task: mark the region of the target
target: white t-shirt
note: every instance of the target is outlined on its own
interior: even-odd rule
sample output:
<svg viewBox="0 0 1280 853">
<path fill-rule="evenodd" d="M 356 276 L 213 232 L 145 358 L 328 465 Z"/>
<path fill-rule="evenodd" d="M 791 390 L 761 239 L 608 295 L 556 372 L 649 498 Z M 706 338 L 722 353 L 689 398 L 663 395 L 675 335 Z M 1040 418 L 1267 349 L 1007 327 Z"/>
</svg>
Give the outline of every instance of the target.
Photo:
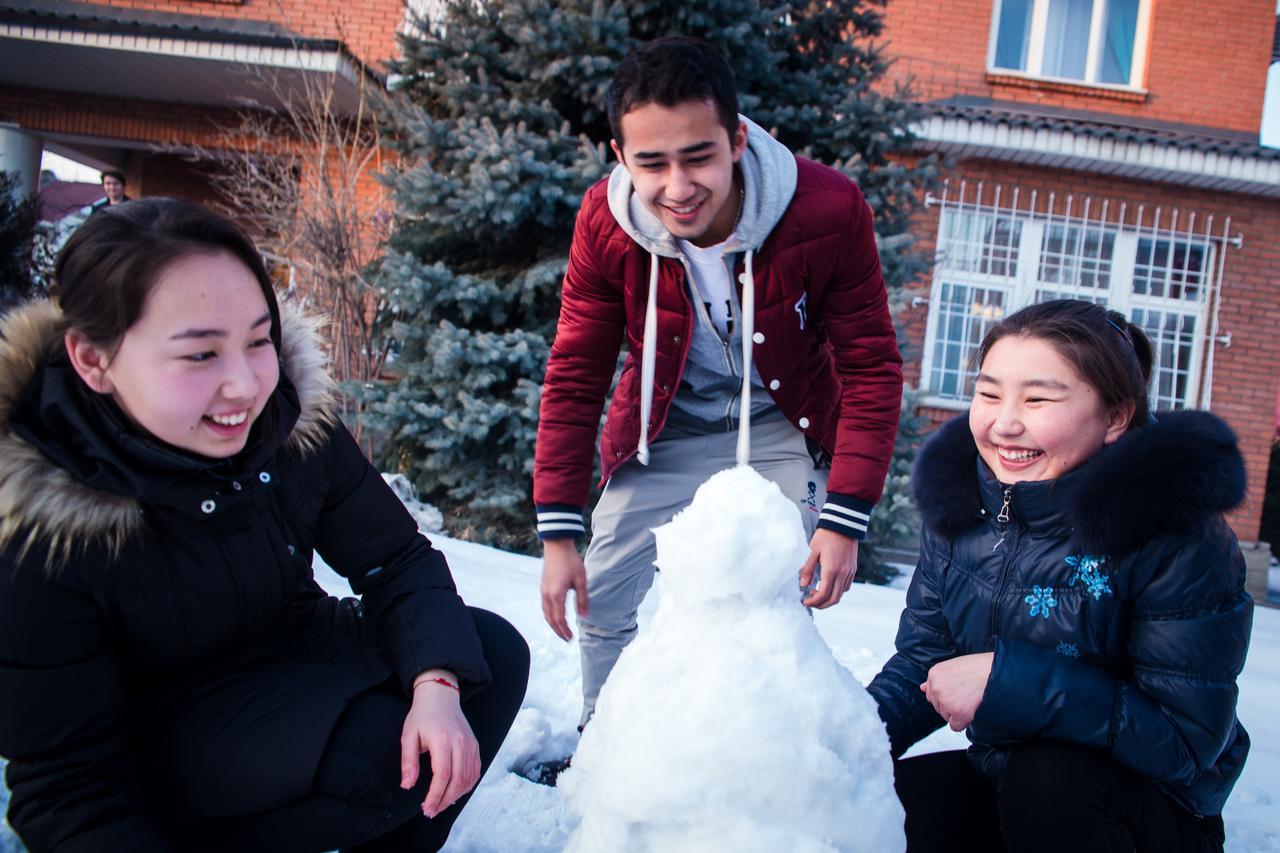
<svg viewBox="0 0 1280 853">
<path fill-rule="evenodd" d="M 693 280 L 702 302 L 713 325 L 722 337 L 728 337 L 732 329 L 733 315 L 733 302 L 730 275 L 724 256 L 724 248 L 736 238 L 732 235 L 723 242 L 705 248 L 696 246 L 686 240 L 678 240 L 679 247 L 688 261 Z"/>
</svg>

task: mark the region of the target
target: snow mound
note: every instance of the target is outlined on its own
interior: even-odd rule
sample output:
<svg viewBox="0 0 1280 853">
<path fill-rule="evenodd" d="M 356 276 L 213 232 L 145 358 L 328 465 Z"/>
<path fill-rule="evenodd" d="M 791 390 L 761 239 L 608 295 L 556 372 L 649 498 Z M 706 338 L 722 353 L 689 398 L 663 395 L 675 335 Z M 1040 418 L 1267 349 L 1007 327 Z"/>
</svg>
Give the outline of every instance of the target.
<svg viewBox="0 0 1280 853">
<path fill-rule="evenodd" d="M 902 810 L 893 791 L 888 742 L 871 697 L 832 654 L 800 602 L 797 573 L 808 551 L 798 510 L 777 488 L 750 468 L 740 467 L 717 473 L 700 488 L 690 506 L 655 532 L 663 598 L 650 626 L 624 652 L 600 696 L 596 712 L 559 787 L 580 822 L 566 849 L 580 853 L 600 851 L 888 851 L 905 849 Z"/>
</svg>

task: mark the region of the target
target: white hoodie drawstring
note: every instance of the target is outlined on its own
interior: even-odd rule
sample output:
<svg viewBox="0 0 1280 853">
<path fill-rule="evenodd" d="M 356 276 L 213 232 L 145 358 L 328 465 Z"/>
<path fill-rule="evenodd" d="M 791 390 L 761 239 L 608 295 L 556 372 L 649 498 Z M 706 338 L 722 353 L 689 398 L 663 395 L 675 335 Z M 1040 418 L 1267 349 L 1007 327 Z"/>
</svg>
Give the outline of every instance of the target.
<svg viewBox="0 0 1280 853">
<path fill-rule="evenodd" d="M 644 330 L 641 369 L 640 434 L 636 457 L 642 465 L 648 465 L 650 456 L 648 442 L 656 357 L 655 353 L 657 334 L 657 285 L 659 262 L 657 254 L 650 252 L 650 271 Z M 737 465 L 750 465 L 750 439 L 751 383 L 754 325 L 754 279 L 752 267 L 754 249 L 748 248 L 745 255 L 745 279 L 741 301 L 742 311 L 743 380 L 740 401 L 739 424 L 736 458 Z"/>
<path fill-rule="evenodd" d="M 750 398 L 754 327 L 754 306 L 753 249 L 748 248 L 745 255 L 745 279 L 741 298 L 742 315 L 740 323 L 742 332 L 743 362 L 743 376 L 739 420 L 739 430 L 736 454 L 736 461 L 739 466 L 749 465 L 750 455 L 750 420 L 751 402 Z"/>
<path fill-rule="evenodd" d="M 637 455 L 638 461 L 643 465 L 648 465 L 650 456 L 648 447 L 649 423 L 651 413 L 656 357 L 655 353 L 657 337 L 657 290 L 659 267 L 659 257 L 650 251 L 650 270 L 643 338 L 643 348 L 641 368 L 640 434 Z"/>
</svg>

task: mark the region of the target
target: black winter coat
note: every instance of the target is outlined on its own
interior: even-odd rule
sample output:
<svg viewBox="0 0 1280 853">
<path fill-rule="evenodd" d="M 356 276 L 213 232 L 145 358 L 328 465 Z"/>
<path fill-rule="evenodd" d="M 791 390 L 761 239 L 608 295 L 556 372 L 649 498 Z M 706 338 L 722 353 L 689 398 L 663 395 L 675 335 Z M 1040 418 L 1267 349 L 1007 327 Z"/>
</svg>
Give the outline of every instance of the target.
<svg viewBox="0 0 1280 853">
<path fill-rule="evenodd" d="M 1252 624 L 1252 602 L 1243 590 L 1245 566 L 1234 536 L 1221 515 L 1244 498 L 1244 465 L 1229 427 L 1208 413 L 1180 411 L 1131 432 L 1058 480 L 1001 486 L 978 456 L 965 417 L 956 417 L 926 443 L 917 462 L 913 488 L 925 522 L 919 564 L 910 584 L 896 642 L 897 652 L 869 686 L 888 730 L 895 757 L 944 723 L 919 690 L 933 664 L 956 656 L 994 651 L 993 671 L 968 734 L 970 760 L 988 779 L 998 777 L 1013 746 L 1030 738 L 1052 738 L 1104 751 L 1117 763 L 1151 778 L 1188 810 L 1199 815 L 1218 815 L 1242 768 L 1250 743 L 1236 716 L 1237 678 L 1243 667 Z"/>
<path fill-rule="evenodd" d="M 458 674 L 466 692 L 490 679 L 474 627 L 444 563 L 332 413 L 331 392 L 314 332 L 299 318 L 284 315 L 280 386 L 240 454 L 220 463 L 183 453 L 138 435 L 109 400 L 87 390 L 61 355 L 60 317 L 53 306 L 42 302 L 10 314 L 0 327 L 0 756 L 8 758 L 9 822 L 32 850 L 167 850 L 162 825 L 176 814 L 188 819 L 252 812 L 304 797 L 334 723 L 353 696 L 394 678 L 407 689 L 422 670 L 441 666 Z M 313 551 L 349 580 L 364 603 L 328 597 L 311 577 Z"/>
</svg>

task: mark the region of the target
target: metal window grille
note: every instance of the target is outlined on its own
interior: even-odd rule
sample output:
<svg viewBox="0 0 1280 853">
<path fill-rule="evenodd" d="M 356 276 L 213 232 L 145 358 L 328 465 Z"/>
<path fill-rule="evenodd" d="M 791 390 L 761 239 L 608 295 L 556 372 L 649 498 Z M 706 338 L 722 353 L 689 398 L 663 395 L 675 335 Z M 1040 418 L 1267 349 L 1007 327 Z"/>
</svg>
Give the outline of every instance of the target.
<svg viewBox="0 0 1280 853">
<path fill-rule="evenodd" d="M 945 327 L 945 334 L 935 336 L 930 387 L 945 396 L 956 398 L 972 396 L 974 376 L 970 368 L 974 353 L 991 325 L 1003 316 L 1007 292 L 1001 289 L 980 287 L 958 283 L 944 283 L 940 289 L 939 320 Z"/>
<path fill-rule="evenodd" d="M 1038 193 L 962 181 L 956 193 L 948 181 L 941 196 L 929 195 L 925 203 L 942 209 L 921 378 L 937 404 L 959 403 L 971 397 L 974 372 L 971 360 L 982 337 L 995 321 L 1025 305 L 1057 298 L 1081 298 L 1118 310 L 1149 333 L 1156 355 L 1151 391 L 1153 408 L 1166 409 L 1209 406 L 1219 298 L 1227 245 L 1241 246 L 1241 236 L 1230 236 L 1230 220 L 1167 208 L 1128 204 Z"/>
</svg>

